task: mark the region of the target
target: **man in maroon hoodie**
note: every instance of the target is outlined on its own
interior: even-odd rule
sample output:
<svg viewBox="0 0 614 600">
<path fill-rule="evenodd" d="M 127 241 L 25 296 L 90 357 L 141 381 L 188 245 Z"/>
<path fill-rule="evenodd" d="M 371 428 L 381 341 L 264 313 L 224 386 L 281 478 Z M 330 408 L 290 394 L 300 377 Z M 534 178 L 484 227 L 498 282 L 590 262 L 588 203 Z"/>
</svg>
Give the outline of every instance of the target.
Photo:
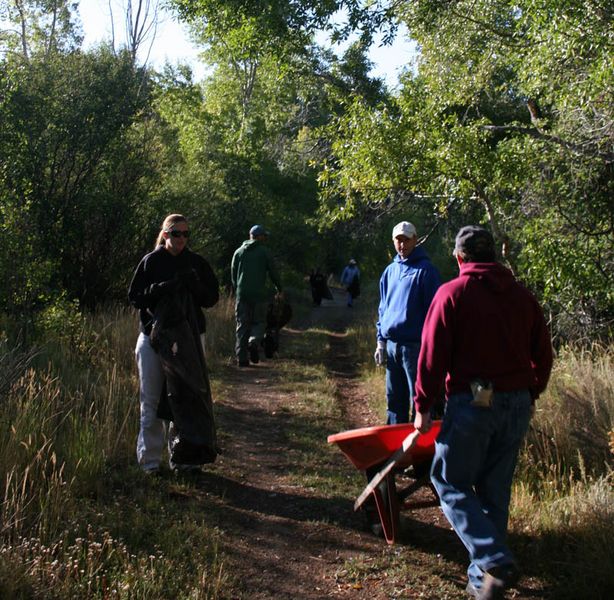
<svg viewBox="0 0 614 600">
<path fill-rule="evenodd" d="M 476 226 L 465 226 L 457 234 L 454 253 L 460 269 L 459 277 L 441 286 L 434 297 L 424 324 L 418 367 L 415 427 L 423 433 L 431 428 L 430 409 L 445 383 L 446 409 L 441 431 L 437 439 L 431 475 L 445 515 L 470 554 L 467 593 L 479 599 L 503 598 L 504 590 L 513 585 L 519 574 L 514 558 L 506 543 L 511 484 L 520 446 L 526 433 L 537 397 L 545 389 L 552 366 L 552 344 L 541 308 L 531 293 L 517 281 L 509 270 L 496 261 L 493 236 L 486 230 Z"/>
</svg>

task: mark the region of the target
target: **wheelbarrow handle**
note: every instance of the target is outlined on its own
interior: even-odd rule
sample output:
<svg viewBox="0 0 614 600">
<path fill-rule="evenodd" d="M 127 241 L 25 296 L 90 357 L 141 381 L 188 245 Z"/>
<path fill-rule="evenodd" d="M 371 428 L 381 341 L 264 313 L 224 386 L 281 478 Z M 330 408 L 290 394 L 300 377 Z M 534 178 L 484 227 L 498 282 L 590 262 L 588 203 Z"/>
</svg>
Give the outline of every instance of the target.
<svg viewBox="0 0 614 600">
<path fill-rule="evenodd" d="M 406 454 L 415 444 L 420 433 L 418 430 L 415 430 L 404 439 L 401 446 L 393 453 L 380 470 L 369 482 L 358 497 L 354 504 L 354 511 L 358 510 L 373 491 L 399 462 L 403 459 Z"/>
</svg>

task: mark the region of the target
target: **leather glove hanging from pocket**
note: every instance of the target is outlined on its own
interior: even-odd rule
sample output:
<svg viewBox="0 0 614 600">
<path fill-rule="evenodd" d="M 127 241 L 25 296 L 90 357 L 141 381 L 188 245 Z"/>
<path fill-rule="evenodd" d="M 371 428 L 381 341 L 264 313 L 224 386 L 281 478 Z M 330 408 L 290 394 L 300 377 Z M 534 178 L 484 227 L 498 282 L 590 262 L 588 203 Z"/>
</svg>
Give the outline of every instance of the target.
<svg viewBox="0 0 614 600">
<path fill-rule="evenodd" d="M 475 380 L 470 383 L 473 396 L 473 400 L 471 402 L 471 406 L 482 408 L 491 408 L 494 392 L 492 382 L 488 382 L 483 380 Z"/>
</svg>

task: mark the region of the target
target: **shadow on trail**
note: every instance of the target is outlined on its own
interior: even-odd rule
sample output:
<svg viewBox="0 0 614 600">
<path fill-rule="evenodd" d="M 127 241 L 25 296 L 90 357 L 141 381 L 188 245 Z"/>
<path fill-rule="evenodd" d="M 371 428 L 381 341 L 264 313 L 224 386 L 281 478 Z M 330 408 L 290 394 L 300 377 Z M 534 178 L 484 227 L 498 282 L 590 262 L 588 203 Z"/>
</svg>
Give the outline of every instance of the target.
<svg viewBox="0 0 614 600">
<path fill-rule="evenodd" d="M 192 480 L 193 484 L 205 491 L 210 496 L 215 496 L 224 503 L 224 512 L 232 508 L 253 513 L 245 518 L 254 519 L 256 513 L 287 519 L 291 521 L 320 521 L 324 524 L 332 524 L 349 529 L 361 529 L 359 521 L 348 515 L 348 499 L 337 497 L 328 498 L 313 496 L 307 496 L 282 491 L 263 488 L 256 485 L 240 481 L 215 472 L 207 472 L 199 475 L 197 480 Z M 228 516 L 228 522 L 237 523 L 237 516 Z"/>
<path fill-rule="evenodd" d="M 356 314 L 352 309 L 348 309 L 340 299 L 343 294 L 336 289 L 333 293 L 335 300 L 319 307 L 315 307 L 309 315 L 290 323 L 282 332 L 285 357 L 294 360 L 307 364 L 324 363 L 331 375 L 349 379 L 357 374 L 355 357 L 348 346 L 346 338 L 348 328 L 354 321 Z"/>
<path fill-rule="evenodd" d="M 397 544 L 411 547 L 429 554 L 439 555 L 452 562 L 462 565 L 466 564 L 466 550 L 454 532 L 448 527 L 444 527 L 415 518 L 412 512 L 401 512 L 401 534 Z"/>
<path fill-rule="evenodd" d="M 310 496 L 266 489 L 213 472 L 200 474 L 196 480 L 186 476 L 194 486 L 205 492 L 209 498 L 217 500 L 216 524 L 222 529 L 248 528 L 255 532 L 262 524 L 260 514 L 284 520 L 273 525 L 270 520 L 265 521 L 268 534 L 281 535 L 292 541 L 294 532 L 302 532 L 298 522 L 311 522 L 316 527 L 328 528 L 333 527 L 367 534 L 363 513 L 353 513 L 353 500 L 343 497 L 330 497 Z M 417 550 L 438 555 L 447 560 L 463 566 L 466 562 L 466 553 L 454 533 L 437 525 L 422 522 L 404 514 L 402 518 L 402 532 L 396 546 L 409 546 Z M 335 536 L 335 543 L 347 549 L 366 550 L 362 538 Z M 381 544 L 382 550 L 387 546 L 383 538 L 372 537 L 372 542 Z M 189 496 L 175 496 L 175 500 L 186 501 L 197 501 Z M 330 538 L 319 541 L 330 545 Z M 319 539 L 313 538 L 316 545 Z"/>
<path fill-rule="evenodd" d="M 372 542 L 386 546 L 385 540 L 370 535 L 363 512 L 353 511 L 354 498 L 335 494 L 328 496 L 301 487 L 282 484 L 278 487 L 267 487 L 249 479 L 252 475 L 249 470 L 252 463 L 265 481 L 274 481 L 279 475 L 290 474 L 292 480 L 297 482 L 309 475 L 330 480 L 331 489 L 340 485 L 338 481 L 340 468 L 344 476 L 354 477 L 362 483 L 364 475 L 345 462 L 344 458 L 334 452 L 321 452 L 316 456 L 314 452 L 332 431 L 330 425 L 292 413 L 289 408 L 278 410 L 273 413 L 251 406 L 218 405 L 219 418 L 228 432 L 228 424 L 232 423 L 232 431 L 225 436 L 225 450 L 232 461 L 233 456 L 250 457 L 239 467 L 239 472 L 230 476 L 217 472 L 203 473 L 195 484 L 209 495 L 216 498 L 222 512 L 219 516 L 220 527 L 243 522 L 247 528 L 263 515 L 284 520 L 283 526 L 278 524 L 285 537 L 292 538 L 299 522 L 308 522 L 325 527 L 332 526 L 367 535 Z M 427 523 L 414 518 L 413 511 L 402 512 L 402 532 L 398 544 L 437 554 L 462 566 L 465 561 L 464 550 L 454 533 L 436 523 Z M 348 549 L 364 550 L 361 544 L 341 536 L 335 536 L 336 542 Z M 308 453 L 310 461 L 302 461 L 300 456 Z M 302 491 L 296 493 L 288 491 L 289 486 Z"/>
</svg>

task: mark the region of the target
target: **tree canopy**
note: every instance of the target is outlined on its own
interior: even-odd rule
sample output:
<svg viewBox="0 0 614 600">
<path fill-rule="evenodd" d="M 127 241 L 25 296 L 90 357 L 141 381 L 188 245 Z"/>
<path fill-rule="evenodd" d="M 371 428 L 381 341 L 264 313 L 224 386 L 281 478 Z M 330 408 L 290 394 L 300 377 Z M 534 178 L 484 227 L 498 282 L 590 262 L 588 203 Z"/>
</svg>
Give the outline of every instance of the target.
<svg viewBox="0 0 614 600">
<path fill-rule="evenodd" d="M 159 73 L 138 62 L 135 44 L 118 49 L 111 43 L 83 50 L 76 7 L 65 0 L 11 0 L 1 9 L 0 58 L 0 207 L 4 237 L 20 230 L 19 244 L 5 244 L 0 255 L 0 272 L 6 284 L 0 292 L 0 312 L 27 317 L 63 297 L 91 307 L 122 297 L 135 262 L 151 247 L 164 213 L 185 212 L 199 232 L 194 244 L 211 259 L 222 281 L 227 282 L 230 257 L 254 222 L 262 222 L 274 232 L 270 242 L 296 284 L 315 265 L 336 272 L 352 254 L 375 279 L 388 257 L 390 224 L 399 219 L 414 220 L 443 272 L 452 275 L 448 249 L 458 226 L 474 221 L 490 226 L 501 245 L 502 259 L 545 301 L 557 332 L 570 338 L 610 334 L 614 309 L 613 284 L 614 34 L 612 6 L 604 0 L 411 0 L 363 2 L 359 0 L 170 0 L 169 4 L 202 46 L 208 75 L 196 83 L 188 67 L 171 64 Z M 367 51 L 376 34 L 390 40 L 402 23 L 419 49 L 394 93 L 372 75 Z M 315 44 L 315 32 L 326 29 L 334 40 L 348 40 L 341 56 Z"/>
<path fill-rule="evenodd" d="M 446 2 L 396 2 L 395 14 L 418 43 L 420 51 L 414 70 L 408 70 L 399 94 L 372 108 L 355 98 L 327 131 L 332 150 L 319 177 L 324 189 L 324 213 L 334 218 L 352 218 L 363 205 L 384 211 L 401 205 L 411 212 L 426 202 L 434 220 L 452 224 L 451 203 L 458 213 L 455 219 L 477 218 L 490 226 L 500 241 L 505 259 L 549 304 L 567 330 L 578 336 L 588 323 L 607 330 L 612 320 L 612 269 L 614 122 L 613 34 L 611 5 L 604 2 L 581 2 L 474 0 Z"/>
</svg>

